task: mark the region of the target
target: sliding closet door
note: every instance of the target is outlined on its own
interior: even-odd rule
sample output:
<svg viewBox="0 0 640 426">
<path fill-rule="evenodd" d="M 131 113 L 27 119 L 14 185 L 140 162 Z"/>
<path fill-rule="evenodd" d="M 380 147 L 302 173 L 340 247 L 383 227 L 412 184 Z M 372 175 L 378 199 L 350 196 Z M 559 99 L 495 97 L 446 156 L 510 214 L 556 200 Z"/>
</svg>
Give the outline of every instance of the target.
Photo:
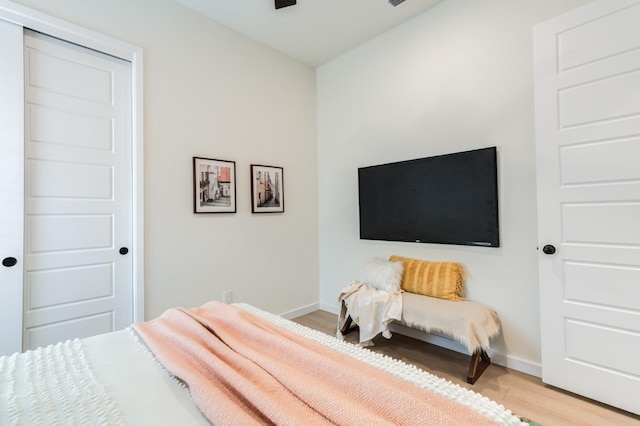
<svg viewBox="0 0 640 426">
<path fill-rule="evenodd" d="M 133 321 L 133 201 L 132 74 L 129 62 L 25 29 L 19 25 L 0 20 L 0 177 L 0 356 L 76 337 L 80 338 L 126 328 Z"/>
<path fill-rule="evenodd" d="M 23 113 L 24 109 L 23 90 L 23 30 L 20 26 L 0 20 L 0 105 L 0 169 L 0 258 L 2 262 L 0 269 L 0 356 L 22 350 L 23 267 L 23 178 L 24 174 L 23 135 Z"/>
<path fill-rule="evenodd" d="M 24 43 L 25 113 L 25 173 L 24 348 L 29 349 L 76 337 L 85 337 L 121 329 L 131 324 L 133 312 L 132 262 L 132 186 L 131 87 L 131 63 L 34 32 L 25 31 Z"/>
</svg>

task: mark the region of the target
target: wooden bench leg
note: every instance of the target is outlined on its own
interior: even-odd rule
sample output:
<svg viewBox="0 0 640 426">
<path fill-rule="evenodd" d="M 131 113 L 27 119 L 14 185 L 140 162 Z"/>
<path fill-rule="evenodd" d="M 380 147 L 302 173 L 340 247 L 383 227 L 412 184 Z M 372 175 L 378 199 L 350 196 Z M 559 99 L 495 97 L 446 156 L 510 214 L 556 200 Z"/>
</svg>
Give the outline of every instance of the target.
<svg viewBox="0 0 640 426">
<path fill-rule="evenodd" d="M 490 365 L 490 359 L 485 350 L 483 349 L 479 349 L 474 352 L 471 358 L 467 379 L 467 383 L 474 384 L 487 367 Z"/>
<path fill-rule="evenodd" d="M 472 354 L 467 377 L 467 383 L 474 384 L 481 375 L 491 363 L 488 355 L 485 350 L 479 349 Z M 352 328 L 353 320 L 349 314 L 341 328 L 340 332 L 345 335 L 359 329 L 358 325 L 356 323 Z"/>
<path fill-rule="evenodd" d="M 358 329 L 358 325 L 357 324 L 353 327 L 350 328 L 351 325 L 353 321 L 350 315 L 348 315 L 340 331 L 344 335 L 345 335 L 354 331 Z"/>
</svg>

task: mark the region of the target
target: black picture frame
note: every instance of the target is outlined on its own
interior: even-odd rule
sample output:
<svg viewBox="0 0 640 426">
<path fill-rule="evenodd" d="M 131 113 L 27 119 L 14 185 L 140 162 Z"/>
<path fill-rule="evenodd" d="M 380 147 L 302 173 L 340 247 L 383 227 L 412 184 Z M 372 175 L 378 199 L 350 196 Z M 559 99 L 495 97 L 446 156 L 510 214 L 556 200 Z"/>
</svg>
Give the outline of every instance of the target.
<svg viewBox="0 0 640 426">
<path fill-rule="evenodd" d="M 253 164 L 250 166 L 251 184 L 251 199 L 252 213 L 284 213 L 284 190 L 283 167 L 260 165 Z"/>
<path fill-rule="evenodd" d="M 236 172 L 235 161 L 231 161 L 200 157 L 193 157 L 193 202 L 195 214 L 204 213 L 236 213 Z"/>
</svg>

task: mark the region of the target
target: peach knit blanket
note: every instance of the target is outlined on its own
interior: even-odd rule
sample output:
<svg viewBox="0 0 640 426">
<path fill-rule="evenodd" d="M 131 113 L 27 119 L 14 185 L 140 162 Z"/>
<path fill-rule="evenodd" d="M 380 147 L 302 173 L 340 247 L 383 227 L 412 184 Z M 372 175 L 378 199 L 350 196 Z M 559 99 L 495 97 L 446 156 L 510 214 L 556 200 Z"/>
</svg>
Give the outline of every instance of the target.
<svg viewBox="0 0 640 426">
<path fill-rule="evenodd" d="M 482 425 L 497 424 L 490 419 L 458 403 L 421 388 L 230 305 L 212 301 L 197 309 L 170 309 L 156 319 L 143 323 L 137 323 L 132 326 L 165 368 L 188 385 L 194 401 L 205 416 L 215 425 L 245 425 L 258 424 L 299 425 L 337 424 L 346 425 Z"/>
</svg>

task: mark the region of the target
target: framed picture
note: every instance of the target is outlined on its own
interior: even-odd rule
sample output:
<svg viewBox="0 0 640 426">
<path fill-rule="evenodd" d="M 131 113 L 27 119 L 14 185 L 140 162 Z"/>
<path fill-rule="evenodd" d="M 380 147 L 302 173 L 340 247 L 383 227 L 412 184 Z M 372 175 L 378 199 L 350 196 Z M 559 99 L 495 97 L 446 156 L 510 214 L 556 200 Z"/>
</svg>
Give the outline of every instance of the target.
<svg viewBox="0 0 640 426">
<path fill-rule="evenodd" d="M 251 165 L 251 185 L 252 207 L 252 213 L 271 213 L 284 212 L 283 168 L 270 166 L 258 165 Z"/>
<path fill-rule="evenodd" d="M 222 160 L 197 157 L 193 157 L 194 207 L 194 213 L 236 213 L 236 183 L 235 162 Z"/>
</svg>

